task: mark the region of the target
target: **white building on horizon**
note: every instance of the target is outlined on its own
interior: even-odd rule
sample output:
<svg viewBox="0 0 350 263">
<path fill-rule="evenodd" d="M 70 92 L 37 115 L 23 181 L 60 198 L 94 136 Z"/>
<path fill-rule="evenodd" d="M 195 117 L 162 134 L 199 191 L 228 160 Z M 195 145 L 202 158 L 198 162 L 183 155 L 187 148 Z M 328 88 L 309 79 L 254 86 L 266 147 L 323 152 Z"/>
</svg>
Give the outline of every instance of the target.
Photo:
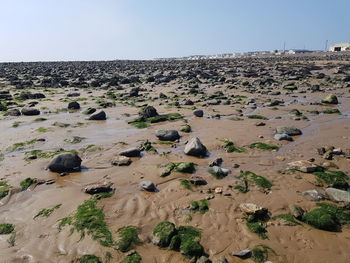
<svg viewBox="0 0 350 263">
<path fill-rule="evenodd" d="M 350 51 L 350 43 L 341 43 L 337 44 L 330 46 L 329 51 L 333 52 L 346 51 Z"/>
</svg>

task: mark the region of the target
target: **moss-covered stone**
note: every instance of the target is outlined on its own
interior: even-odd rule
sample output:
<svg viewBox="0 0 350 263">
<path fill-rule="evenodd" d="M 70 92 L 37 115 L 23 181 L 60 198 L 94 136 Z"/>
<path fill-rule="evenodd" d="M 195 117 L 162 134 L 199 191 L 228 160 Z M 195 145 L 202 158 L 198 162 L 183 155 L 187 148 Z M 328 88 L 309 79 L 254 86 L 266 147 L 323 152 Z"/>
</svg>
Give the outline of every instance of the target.
<svg viewBox="0 0 350 263">
<path fill-rule="evenodd" d="M 170 243 L 172 238 L 176 233 L 176 228 L 174 224 L 170 222 L 166 221 L 160 223 L 154 228 L 153 233 L 153 237 L 152 242 L 156 245 L 162 247 L 168 247 Z"/>
<path fill-rule="evenodd" d="M 4 180 L 0 180 L 0 199 L 4 198 L 9 192 L 11 188 L 11 186 L 7 183 L 8 182 Z"/>
<path fill-rule="evenodd" d="M 79 258 L 79 263 L 102 263 L 101 259 L 98 257 L 94 255 L 88 254 L 87 255 L 83 255 L 83 256 Z"/>
<path fill-rule="evenodd" d="M 14 230 L 14 226 L 13 224 L 3 223 L 4 224 L 0 224 L 0 235 L 9 234 L 11 234 Z"/>
<path fill-rule="evenodd" d="M 277 150 L 280 148 L 277 146 L 268 144 L 260 142 L 256 142 L 251 144 L 250 143 L 249 148 L 254 149 L 267 150 L 271 151 L 272 150 Z"/>
<path fill-rule="evenodd" d="M 26 179 L 20 182 L 21 190 L 24 191 L 28 189 L 32 184 L 36 184 L 37 183 L 37 179 L 35 178 L 26 178 Z"/>
<path fill-rule="evenodd" d="M 120 228 L 117 232 L 118 237 L 116 239 L 116 248 L 121 251 L 126 252 L 133 248 L 136 245 L 140 244 L 141 242 L 139 238 L 138 237 L 138 231 L 137 227 L 133 226 L 125 226 L 127 227 Z"/>
<path fill-rule="evenodd" d="M 341 171 L 318 171 L 313 173 L 317 178 L 317 179 L 326 184 L 334 188 L 345 190 L 347 190 L 349 186 L 349 182 L 348 184 L 349 179 L 348 175 Z"/>
<path fill-rule="evenodd" d="M 140 263 L 142 260 L 141 256 L 136 252 L 133 252 L 121 261 L 118 263 Z"/>
</svg>

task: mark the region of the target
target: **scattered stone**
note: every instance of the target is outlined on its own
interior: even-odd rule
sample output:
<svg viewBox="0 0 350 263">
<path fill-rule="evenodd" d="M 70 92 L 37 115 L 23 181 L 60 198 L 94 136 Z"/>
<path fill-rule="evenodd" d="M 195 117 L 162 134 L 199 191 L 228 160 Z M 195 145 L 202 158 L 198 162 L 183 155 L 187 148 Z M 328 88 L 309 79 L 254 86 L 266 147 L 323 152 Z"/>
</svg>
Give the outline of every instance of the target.
<svg viewBox="0 0 350 263">
<path fill-rule="evenodd" d="M 289 141 L 293 141 L 293 138 L 287 134 L 283 133 L 284 134 L 276 134 L 274 135 L 274 139 L 278 140 L 279 141 L 284 140 Z"/>
<path fill-rule="evenodd" d="M 249 249 L 245 249 L 238 252 L 234 253 L 233 252 L 233 256 L 234 256 L 244 259 L 250 258 L 252 254 L 252 251 Z"/>
<path fill-rule="evenodd" d="M 203 145 L 199 139 L 200 138 L 194 137 L 196 138 L 192 138 L 186 145 L 184 151 L 185 154 L 194 156 L 201 157 L 205 156 L 207 153 L 207 148 Z"/>
<path fill-rule="evenodd" d="M 266 208 L 263 208 L 255 204 L 251 203 L 243 203 L 239 205 L 240 210 L 246 214 L 247 215 L 264 215 L 268 212 Z"/>
<path fill-rule="evenodd" d="M 315 172 L 317 169 L 317 165 L 314 164 L 309 161 L 305 160 L 299 160 L 301 161 L 296 161 L 288 163 L 287 165 L 288 169 L 292 170 L 296 170 L 301 172 L 308 173 Z"/>
<path fill-rule="evenodd" d="M 117 166 L 127 166 L 131 164 L 132 162 L 132 161 L 129 157 L 123 156 L 117 156 L 112 160 L 111 164 Z"/>
<path fill-rule="evenodd" d="M 312 201 L 319 201 L 325 199 L 324 194 L 323 194 L 319 191 L 315 189 L 311 189 L 313 190 L 308 190 L 301 193 L 301 195 L 306 196 L 308 196 L 311 202 Z"/>
<path fill-rule="evenodd" d="M 286 134 L 290 136 L 302 135 L 300 134 L 302 134 L 301 130 L 295 127 L 284 126 L 280 126 L 276 128 L 276 134 Z"/>
<path fill-rule="evenodd" d="M 289 205 L 289 209 L 294 218 L 299 219 L 297 220 L 301 220 L 303 215 L 305 212 L 302 208 L 296 205 Z"/>
<path fill-rule="evenodd" d="M 332 94 L 329 95 L 322 100 L 322 103 L 329 104 L 338 104 L 338 100 L 336 96 Z"/>
<path fill-rule="evenodd" d="M 150 181 L 142 181 L 139 185 L 139 189 L 142 190 L 144 190 L 150 192 L 156 192 L 157 190 L 157 189 L 154 183 Z"/>
<path fill-rule="evenodd" d="M 67 108 L 70 109 L 76 110 L 80 109 L 80 104 L 78 102 L 74 101 L 69 103 Z"/>
<path fill-rule="evenodd" d="M 164 141 L 174 141 L 179 139 L 180 137 L 178 131 L 174 130 L 157 130 L 156 132 L 156 136 L 159 140 Z"/>
<path fill-rule="evenodd" d="M 29 116 L 31 116 L 40 115 L 40 111 L 38 109 L 32 108 L 23 108 L 21 111 L 22 115 Z"/>
<path fill-rule="evenodd" d="M 209 167 L 208 172 L 211 174 L 215 176 L 220 178 L 225 177 L 231 172 L 229 169 L 222 168 L 218 166 L 214 166 L 210 168 Z"/>
<path fill-rule="evenodd" d="M 149 118 L 158 116 L 160 114 L 158 114 L 156 109 L 152 106 L 148 106 L 143 109 L 143 110 L 139 112 L 139 114 L 143 119 L 147 119 Z"/>
<path fill-rule="evenodd" d="M 87 119 L 91 120 L 106 120 L 106 113 L 103 111 L 101 111 L 97 113 L 92 115 Z"/>
<path fill-rule="evenodd" d="M 331 200 L 338 202 L 343 202 L 350 203 L 350 192 L 334 188 L 328 188 L 325 190 L 327 195 L 328 195 Z"/>
<path fill-rule="evenodd" d="M 211 263 L 211 261 L 208 257 L 204 256 L 202 256 L 196 260 L 196 263 Z"/>
<path fill-rule="evenodd" d="M 197 117 L 203 117 L 204 113 L 203 110 L 199 109 L 198 109 L 194 111 L 193 110 L 193 114 Z"/>
<path fill-rule="evenodd" d="M 80 157 L 75 153 L 64 153 L 58 155 L 52 159 L 48 166 L 48 169 L 53 172 L 61 173 L 64 172 L 76 172 L 81 170 L 81 163 L 82 161 Z"/>
<path fill-rule="evenodd" d="M 263 122 L 258 122 L 254 125 L 258 127 L 260 126 L 264 126 L 267 124 Z"/>
<path fill-rule="evenodd" d="M 131 148 L 124 150 L 119 153 L 120 156 L 131 157 L 140 157 L 141 155 L 141 151 L 140 149 L 135 147 L 136 148 Z"/>
<path fill-rule="evenodd" d="M 94 194 L 106 192 L 111 192 L 113 190 L 112 187 L 112 185 L 114 184 L 105 182 L 106 183 L 102 183 L 92 184 L 85 187 L 83 189 L 84 192 L 92 195 Z"/>
<path fill-rule="evenodd" d="M 214 160 L 209 163 L 209 167 L 217 166 L 221 166 L 222 162 L 223 164 L 223 159 L 219 157 L 219 158 L 214 159 Z"/>
<path fill-rule="evenodd" d="M 206 185 L 207 183 L 207 182 L 203 177 L 192 175 L 189 179 L 189 181 L 190 183 L 198 186 L 201 185 Z"/>
</svg>

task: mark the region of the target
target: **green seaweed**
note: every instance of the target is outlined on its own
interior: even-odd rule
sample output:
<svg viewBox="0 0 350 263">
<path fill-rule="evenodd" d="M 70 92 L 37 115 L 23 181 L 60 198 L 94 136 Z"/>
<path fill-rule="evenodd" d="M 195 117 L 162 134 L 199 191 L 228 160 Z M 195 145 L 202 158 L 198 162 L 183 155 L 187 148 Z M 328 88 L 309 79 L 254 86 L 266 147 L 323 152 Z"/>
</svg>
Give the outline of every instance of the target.
<svg viewBox="0 0 350 263">
<path fill-rule="evenodd" d="M 235 152 L 242 153 L 246 151 L 243 147 L 236 147 L 232 141 L 225 139 L 221 141 L 225 142 L 224 143 L 224 147 L 227 153 L 228 151 L 228 153 Z"/>
<path fill-rule="evenodd" d="M 317 179 L 324 183 L 328 184 L 328 185 L 338 189 L 347 190 L 349 186 L 349 182 L 348 184 L 349 179 L 348 175 L 341 171 L 317 171 L 312 173 L 315 175 Z"/>
<path fill-rule="evenodd" d="M 194 191 L 192 187 L 192 185 L 188 180 L 184 179 L 182 179 L 181 181 L 180 179 L 180 184 L 185 188 L 191 191 Z"/>
<path fill-rule="evenodd" d="M 191 202 L 191 208 L 196 211 L 198 211 L 203 214 L 207 212 L 209 209 L 209 204 L 208 200 L 204 199 L 197 201 L 195 201 Z"/>
<path fill-rule="evenodd" d="M 130 250 L 136 245 L 140 244 L 141 242 L 139 238 L 138 237 L 138 228 L 134 226 L 128 226 L 120 228 L 117 232 L 118 236 L 116 242 L 115 241 L 116 248 L 122 252 L 126 252 Z"/>
<path fill-rule="evenodd" d="M 21 181 L 20 183 L 21 189 L 21 191 L 24 191 L 28 189 L 32 184 L 36 184 L 37 183 L 37 179 L 35 178 L 31 178 L 30 177 L 26 178 L 27 179 Z"/>
<path fill-rule="evenodd" d="M 140 255 L 136 252 L 133 253 L 129 255 L 121 261 L 118 263 L 140 263 L 142 259 Z"/>
<path fill-rule="evenodd" d="M 258 115 L 248 115 L 246 116 L 250 119 L 259 119 L 266 120 L 269 118 L 264 117 L 266 116 Z"/>
<path fill-rule="evenodd" d="M 7 183 L 8 182 L 4 180 L 0 180 L 0 199 L 4 198 L 6 195 L 7 197 L 7 195 L 12 187 Z"/>
<path fill-rule="evenodd" d="M 251 144 L 250 143 L 249 148 L 254 149 L 267 150 L 271 151 L 272 150 L 277 150 L 280 148 L 277 146 L 268 144 L 260 142 L 256 142 Z"/>
<path fill-rule="evenodd" d="M 2 223 L 1 225 L 0 223 L 0 235 L 4 235 L 11 234 L 13 232 L 15 228 L 13 224 L 6 223 Z"/>
<path fill-rule="evenodd" d="M 88 254 L 87 255 L 83 255 L 83 256 L 79 258 L 79 263 L 102 263 L 101 259 L 98 257 L 94 255 Z"/>
<path fill-rule="evenodd" d="M 57 204 L 59 205 L 56 205 L 50 208 L 45 208 L 41 210 L 35 215 L 33 219 L 36 219 L 38 217 L 49 217 L 53 212 L 61 207 L 61 204 Z"/>
<path fill-rule="evenodd" d="M 269 247 L 265 245 L 257 245 L 259 246 L 255 246 L 251 251 L 252 251 L 252 258 L 255 263 L 263 263 L 267 261 L 270 253 L 276 254 L 274 250 Z"/>
</svg>

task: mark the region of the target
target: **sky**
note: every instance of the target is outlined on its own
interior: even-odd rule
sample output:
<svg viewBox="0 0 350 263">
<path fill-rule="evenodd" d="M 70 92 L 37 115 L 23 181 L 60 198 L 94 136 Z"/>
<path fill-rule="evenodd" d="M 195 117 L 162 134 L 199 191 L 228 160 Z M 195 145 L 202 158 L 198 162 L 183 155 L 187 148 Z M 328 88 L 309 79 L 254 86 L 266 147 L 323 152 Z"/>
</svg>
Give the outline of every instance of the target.
<svg viewBox="0 0 350 263">
<path fill-rule="evenodd" d="M 350 42 L 350 21 L 349 16 L 350 0 L 183 0 L 0 0 L 0 61 L 57 61 L 133 59 L 149 59 L 165 57 L 179 57 L 191 55 L 203 55 L 263 50 L 283 49 L 284 41 L 287 49 L 303 49 L 324 50 L 326 41 L 330 44 L 345 42 Z"/>
</svg>

